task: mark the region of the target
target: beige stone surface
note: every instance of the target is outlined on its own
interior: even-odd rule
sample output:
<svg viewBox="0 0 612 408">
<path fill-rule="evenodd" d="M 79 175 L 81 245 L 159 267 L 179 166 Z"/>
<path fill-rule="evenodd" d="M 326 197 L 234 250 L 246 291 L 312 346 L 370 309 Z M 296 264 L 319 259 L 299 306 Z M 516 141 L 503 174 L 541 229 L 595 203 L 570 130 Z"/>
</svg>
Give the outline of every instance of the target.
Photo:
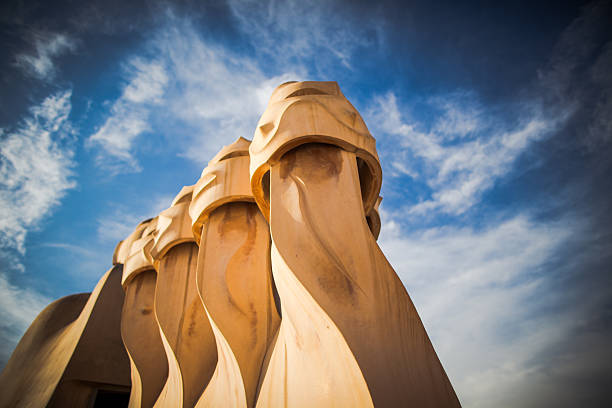
<svg viewBox="0 0 612 408">
<path fill-rule="evenodd" d="M 129 407 L 133 408 L 144 407 L 152 407 L 157 399 L 163 388 L 168 375 L 168 364 L 165 352 L 154 313 L 154 300 L 156 280 L 156 271 L 148 270 L 140 273 L 133 278 L 125 288 L 125 298 L 121 323 L 121 331 L 124 344 L 130 358 L 131 368 L 131 390 Z"/>
<path fill-rule="evenodd" d="M 353 146 L 319 138 L 303 122 L 312 122 L 317 129 L 333 129 L 342 115 L 346 118 L 346 103 L 328 97 L 329 91 L 313 92 L 318 88 L 311 83 L 294 83 L 285 103 L 277 101 L 288 92 L 280 87 L 263 116 L 251 148 L 251 180 L 256 200 L 265 214 L 268 210 L 272 240 L 272 269 L 281 302 L 282 321 L 257 402 L 258 407 L 307 407 L 372 406 L 459 407 L 459 402 L 405 288 L 375 242 L 376 228 L 370 229 L 365 215 L 371 217 L 379 187 L 370 191 L 371 186 L 379 186 L 380 173 L 362 171 L 358 157 L 362 139 L 356 138 Z M 290 103 L 291 98 L 306 98 L 310 111 L 301 111 L 301 120 L 288 114 L 289 110 L 278 108 Z M 356 134 L 364 134 L 364 125 L 355 120 Z M 262 126 L 274 123 L 264 140 Z M 268 180 L 261 176 L 261 168 L 269 169 Z M 267 148 L 266 163 L 257 160 Z M 336 115 L 324 114 L 321 105 Z M 298 139 L 299 143 L 290 141 L 290 137 Z"/>
<path fill-rule="evenodd" d="M 103 276 L 92 293 L 72 295 L 55 301 L 42 311 L 25 333 L 0 376 L 0 407 L 33 407 L 88 406 L 92 403 L 98 389 L 108 389 L 128 391 L 130 383 L 130 372 L 129 361 L 122 345 L 120 334 L 120 316 L 123 299 L 121 287 L 121 265 L 113 268 Z"/>
<path fill-rule="evenodd" d="M 366 214 L 376 204 L 382 181 L 382 171 L 379 163 L 374 140 L 358 112 L 343 95 L 336 82 L 308 82 L 289 82 L 281 85 L 272 94 L 268 106 L 259 120 L 250 149 L 250 159 L 251 187 L 256 200 L 265 217 L 269 219 L 268 201 L 264 197 L 268 189 L 265 178 L 270 166 L 277 165 L 283 154 L 302 144 L 315 142 L 336 145 L 347 151 L 355 153 L 362 182 L 367 183 L 361 186 Z"/>
<path fill-rule="evenodd" d="M 269 254 L 270 248 L 270 237 L 267 223 L 254 202 L 249 190 L 248 156 L 244 155 L 249 142 L 239 138 L 233 145 L 225 147 L 202 173 L 205 178 L 214 170 L 219 176 L 213 189 L 204 190 L 192 203 L 192 217 L 201 220 L 201 236 L 197 272 L 198 289 L 215 333 L 218 355 L 218 362 L 212 378 L 197 405 L 199 407 L 253 407 L 259 382 L 265 370 L 264 359 L 278 326 L 279 319 L 273 297 Z"/>
<path fill-rule="evenodd" d="M 150 251 L 157 271 L 155 298 L 155 312 L 168 362 L 169 372 L 167 381 L 155 405 L 157 407 L 193 407 L 209 382 L 217 363 L 217 353 L 215 339 L 212 329 L 196 287 L 196 268 L 198 253 L 198 247 L 194 241 L 188 209 L 190 204 L 193 185 L 182 189 L 170 208 L 160 213 L 154 235 L 154 244 Z"/>
<path fill-rule="evenodd" d="M 132 242 L 142 236 L 144 230 L 147 226 L 153 219 L 147 219 L 138 224 L 134 231 L 125 239 L 119 242 L 116 247 L 113 254 L 113 265 L 119 264 L 124 265 L 127 259 L 130 254 L 130 250 Z"/>
<path fill-rule="evenodd" d="M 154 235 L 153 244 L 149 252 L 154 261 L 161 259 L 171 248 L 182 243 L 189 242 L 194 242 L 194 238 L 191 229 L 191 220 L 188 212 L 189 202 L 182 202 L 163 211 L 158 215 L 157 227 Z"/>
<path fill-rule="evenodd" d="M 194 243 L 183 243 L 170 249 L 159 263 L 155 301 L 155 313 L 160 327 L 169 367 L 169 376 L 155 407 L 193 407 L 209 382 L 217 363 L 217 353 L 214 335 L 209 321 L 196 288 L 196 267 L 198 248 Z"/>
<path fill-rule="evenodd" d="M 157 220 L 153 219 L 139 224 L 134 233 L 120 245 L 131 244 L 127 250 L 119 250 L 129 254 L 125 260 L 122 282 L 125 293 L 125 297 L 121 320 L 121 333 L 124 345 L 130 358 L 131 370 L 131 390 L 129 408 L 152 407 L 162 391 L 168 377 L 168 363 L 159 328 L 154 312 L 155 292 L 157 276 L 151 255 L 150 250 L 154 243 L 153 236 Z"/>
<path fill-rule="evenodd" d="M 176 195 L 171 204 L 171 207 L 175 207 L 177 204 L 185 202 L 189 203 L 191 201 L 195 185 L 191 185 L 187 186 L 183 186 L 179 193 Z"/>
<path fill-rule="evenodd" d="M 129 242 L 129 249 L 127 252 L 128 255 L 124 262 L 122 284 L 125 288 L 132 279 L 140 273 L 145 271 L 154 270 L 153 257 L 152 259 L 151 250 L 154 244 L 154 232 L 157 226 L 157 217 L 140 224 L 136 229 L 137 235 L 132 235 L 125 241 Z"/>
<path fill-rule="evenodd" d="M 203 223 L 214 209 L 228 202 L 241 201 L 254 201 L 248 176 L 242 176 L 249 171 L 249 158 L 248 153 L 249 141 L 243 138 L 238 138 L 235 142 L 223 148 L 208 165 L 203 171 L 200 178 L 194 187 L 192 200 L 189 209 L 190 216 L 192 220 L 192 229 L 194 238 L 199 242 Z"/>
<path fill-rule="evenodd" d="M 406 290 L 378 247 L 367 225 L 359 191 L 358 171 L 353 154 L 329 145 L 311 144 L 302 146 L 286 154 L 279 165 L 271 168 L 270 195 L 273 273 L 281 301 L 283 319 L 278 337 L 258 402 L 260 406 L 373 406 L 382 407 L 408 406 L 431 407 L 460 406 Z"/>
<path fill-rule="evenodd" d="M 198 406 L 228 406 L 253 407 L 257 388 L 262 372 L 263 360 L 277 330 L 279 319 L 273 299 L 269 256 L 270 244 L 268 225 L 254 203 L 238 202 L 226 204 L 213 211 L 204 226 L 198 263 L 198 287 L 211 320 L 217 341 L 219 360 L 215 373 Z"/>
<path fill-rule="evenodd" d="M 382 202 L 382 197 L 379 196 L 373 208 L 367 213 L 366 218 L 367 223 L 375 239 L 378 239 L 381 229 L 381 220 L 379 210 L 380 203 Z"/>
</svg>

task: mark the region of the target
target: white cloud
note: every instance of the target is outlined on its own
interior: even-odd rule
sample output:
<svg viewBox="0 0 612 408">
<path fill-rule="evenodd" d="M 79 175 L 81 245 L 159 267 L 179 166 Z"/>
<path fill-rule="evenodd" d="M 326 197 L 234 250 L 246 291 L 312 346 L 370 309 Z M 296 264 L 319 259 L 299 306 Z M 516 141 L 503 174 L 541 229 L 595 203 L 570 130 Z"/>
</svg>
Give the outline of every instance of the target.
<svg viewBox="0 0 612 408">
<path fill-rule="evenodd" d="M 15 130 L 6 134 L 0 147 L 0 220 L 0 246 L 14 248 L 23 253 L 26 234 L 29 228 L 37 228 L 41 221 L 61 199 L 69 189 L 74 188 L 76 184 L 72 177 L 73 157 L 74 149 L 71 136 L 71 128 L 68 118 L 71 108 L 71 91 L 67 90 L 50 96 L 39 105 L 32 108 L 30 113 Z"/>
<path fill-rule="evenodd" d="M 87 142 L 89 146 L 99 145 L 102 149 L 97 156 L 98 165 L 115 173 L 121 172 L 140 171 L 140 167 L 132 152 L 133 145 L 137 137 L 146 132 L 151 131 L 150 120 L 150 110 L 155 106 L 161 105 L 168 79 L 165 67 L 159 61 L 145 61 L 139 58 L 132 59 L 126 70 L 130 78 L 119 99 L 115 101 L 110 110 L 110 116 L 98 131 L 89 138 Z"/>
<path fill-rule="evenodd" d="M 572 110 L 574 115 L 572 128 L 578 129 L 574 137 L 578 140 L 590 151 L 597 151 L 612 140 L 612 77 L 609 73 L 612 68 L 612 42 L 609 29 L 610 3 L 605 1 L 593 1 L 583 7 L 579 16 L 572 21 L 563 31 L 554 47 L 547 64 L 538 71 L 539 92 L 546 95 L 548 108 L 553 110 L 558 107 Z"/>
<path fill-rule="evenodd" d="M 541 224 L 531 221 L 524 214 L 497 224 L 492 224 L 483 229 L 448 227 L 432 228 L 404 235 L 395 221 L 385 221 L 380 239 L 381 246 L 411 295 L 446 370 L 464 406 L 477 407 L 504 406 L 521 406 L 521 395 L 516 395 L 516 390 L 531 388 L 530 382 L 542 381 L 538 357 L 550 347 L 561 341 L 576 323 L 573 316 L 540 313 L 536 311 L 541 304 L 552 306 L 558 294 L 547 292 L 547 280 L 554 279 L 544 266 L 571 234 L 573 227 L 567 224 Z M 390 216 L 383 212 L 383 220 Z"/>
<path fill-rule="evenodd" d="M 408 113 L 401 112 L 396 96 L 392 93 L 374 98 L 373 104 L 366 113 L 366 119 L 380 137 L 387 136 L 387 145 L 393 140 L 392 148 L 380 152 L 382 158 L 389 161 L 392 167 L 401 173 L 424 179 L 431 191 L 431 196 L 407 209 L 410 214 L 424 214 L 437 211 L 457 215 L 461 214 L 477 203 L 485 191 L 492 187 L 497 180 L 507 174 L 518 157 L 533 142 L 542 139 L 555 130 L 562 117 L 550 119 L 541 114 L 537 107 L 531 107 L 515 126 L 494 119 L 494 114 L 485 111 L 469 94 L 444 96 L 430 100 L 429 104 L 442 113 L 431 126 L 415 121 L 410 121 Z"/>
<path fill-rule="evenodd" d="M 138 223 L 148 218 L 142 217 L 141 214 L 129 213 L 116 211 L 108 215 L 100 218 L 97 223 L 97 237 L 101 242 L 112 243 L 116 244 L 130 235 L 134 230 Z"/>
<path fill-rule="evenodd" d="M 435 122 L 433 129 L 434 133 L 448 140 L 465 137 L 478 131 L 482 123 L 483 108 L 474 103 L 465 104 L 465 100 L 470 100 L 474 98 L 473 94 L 465 93 L 458 93 L 435 98 L 431 98 L 430 103 L 436 106 L 443 111 L 443 117 Z"/>
<path fill-rule="evenodd" d="M 282 82 L 302 79 L 310 74 L 302 65 L 308 57 L 315 62 L 315 74 L 320 74 L 323 61 L 335 68 L 339 62 L 348 66 L 352 55 L 357 47 L 380 41 L 380 31 L 372 18 L 356 22 L 360 17 L 338 9 L 337 5 L 315 5 L 309 2 L 270 3 L 263 5 L 257 2 L 231 1 L 230 6 L 240 29 L 246 33 L 260 56 L 269 56 L 257 60 L 234 52 L 203 37 L 189 20 L 176 17 L 170 9 L 164 16 L 165 25 L 152 34 L 141 56 L 133 58 L 127 63 L 127 82 L 120 98 L 113 102 L 109 115 L 103 124 L 88 140 L 88 145 L 101 147 L 98 164 L 114 173 L 140 171 L 139 153 L 145 148 L 147 136 L 167 144 L 166 154 L 178 154 L 203 166 L 222 145 L 230 143 L 240 136 L 251 138 L 258 119 L 265 107 L 272 90 Z M 332 27 L 328 23 L 328 16 L 335 11 L 343 14 Z M 275 65 L 261 66 L 260 61 L 273 60 Z M 370 38 L 366 44 L 362 38 Z"/>
<path fill-rule="evenodd" d="M 51 300 L 44 296 L 33 290 L 22 288 L 12 285 L 2 273 L 0 274 L 0 365 L 7 361 L 14 348 L 27 328 L 38 314 Z"/>
<path fill-rule="evenodd" d="M 253 41 L 253 46 L 257 47 L 261 54 L 273 57 L 275 64 L 291 64 L 308 60 L 318 73 L 328 71 L 328 68 L 337 69 L 338 63 L 350 69 L 354 52 L 359 47 L 376 45 L 380 47 L 383 40 L 381 27 L 385 23 L 370 10 L 366 18 L 344 4 L 332 1 L 294 0 L 280 2 L 276 1 L 263 2 L 255 0 L 230 0 L 229 5 L 241 28 Z"/>
<path fill-rule="evenodd" d="M 60 280 L 70 281 L 75 291 L 90 291 L 95 287 L 96 283 L 104 273 L 112 264 L 112 256 L 115 243 L 101 243 L 95 239 L 81 240 L 74 241 L 77 243 L 65 242 L 46 242 L 29 246 L 28 250 L 39 255 L 38 262 L 53 266 L 55 270 L 60 271 Z M 52 280 L 58 279 L 54 273 Z"/>
<path fill-rule="evenodd" d="M 230 143 L 240 136 L 251 139 L 259 117 L 263 111 L 274 88 L 283 82 L 301 77 L 302 73 L 294 71 L 270 77 L 262 72 L 255 61 L 247 57 L 238 56 L 226 49 L 220 48 L 204 40 L 188 23 L 182 22 L 173 29 L 165 31 L 157 40 L 156 45 L 165 57 L 174 75 L 174 83 L 168 95 L 167 107 L 170 113 L 179 123 L 195 131 L 183 140 L 182 154 L 200 164 L 205 164 L 218 150 L 222 145 Z"/>
<path fill-rule="evenodd" d="M 88 139 L 88 146 L 99 146 L 98 164 L 114 173 L 141 171 L 139 157 L 146 144 L 146 136 L 167 144 L 166 154 L 179 154 L 203 166 L 222 145 L 230 143 L 240 136 L 251 138 L 257 122 L 274 88 L 283 82 L 302 79 L 310 73 L 302 65 L 309 58 L 314 61 L 316 74 L 320 74 L 323 61 L 335 68 L 339 62 L 347 66 L 356 47 L 380 41 L 380 31 L 372 18 L 362 21 L 348 10 L 341 10 L 338 5 L 291 1 L 285 4 L 232 1 L 229 6 L 241 30 L 245 32 L 260 56 L 269 57 L 255 59 L 235 53 L 203 37 L 189 19 L 178 18 L 170 8 L 163 17 L 164 25 L 152 34 L 141 55 L 128 61 L 127 80 L 121 96 L 113 103 L 107 118 L 100 128 Z M 328 16 L 338 11 L 343 16 L 333 25 L 328 24 Z M 275 65 L 261 66 L 259 61 L 273 60 Z"/>
<path fill-rule="evenodd" d="M 56 70 L 54 59 L 68 52 L 73 52 L 76 48 L 76 41 L 68 35 L 60 33 L 51 33 L 37 32 L 32 34 L 32 38 L 34 49 L 34 54 L 24 53 L 16 55 L 16 64 L 23 69 L 29 74 L 39 79 L 43 79 L 50 80 L 55 76 Z"/>
<path fill-rule="evenodd" d="M 138 223 L 142 222 L 146 219 L 155 217 L 162 211 L 170 207 L 175 195 L 156 195 L 147 197 L 147 204 L 143 205 L 136 203 L 129 208 L 124 204 L 118 205 L 108 214 L 102 217 L 98 220 L 97 237 L 100 242 L 115 244 L 124 239 L 133 232 Z"/>
<path fill-rule="evenodd" d="M 99 256 L 99 252 L 94 249 L 88 248 L 81 246 L 68 243 L 58 242 L 50 242 L 46 243 L 40 244 L 41 247 L 55 248 L 67 251 L 75 254 L 81 257 L 93 258 Z"/>
<path fill-rule="evenodd" d="M 264 74 L 253 60 L 236 55 L 226 49 L 215 46 L 201 37 L 188 21 L 179 21 L 171 16 L 169 24 L 154 35 L 148 45 L 152 58 L 136 57 L 127 64 L 128 81 L 120 98 L 113 103 L 109 116 L 99 130 L 88 139 L 88 145 L 102 147 L 97 164 L 116 173 L 141 170 L 138 159 L 139 144 L 143 142 L 143 136 L 155 133 L 167 144 L 166 154 L 171 153 L 182 155 L 201 165 L 205 164 L 222 145 L 230 143 L 240 136 L 251 138 L 259 116 L 262 112 L 274 87 L 283 82 L 301 77 L 300 73 L 290 72 L 271 77 Z"/>
<path fill-rule="evenodd" d="M 165 90 L 168 79 L 165 69 L 161 64 L 153 62 L 146 62 L 139 59 L 136 59 L 131 62 L 131 72 L 133 77 L 129 84 L 125 88 L 122 97 L 125 100 L 134 103 L 145 103 L 143 102 L 158 104 L 162 102 L 161 99 Z"/>
</svg>

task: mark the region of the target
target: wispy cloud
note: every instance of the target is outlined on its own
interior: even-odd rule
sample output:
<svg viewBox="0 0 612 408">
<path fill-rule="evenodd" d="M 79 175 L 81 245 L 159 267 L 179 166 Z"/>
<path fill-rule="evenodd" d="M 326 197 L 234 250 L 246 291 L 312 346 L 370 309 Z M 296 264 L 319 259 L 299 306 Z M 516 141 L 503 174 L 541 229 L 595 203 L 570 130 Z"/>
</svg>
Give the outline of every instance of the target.
<svg viewBox="0 0 612 408">
<path fill-rule="evenodd" d="M 0 147 L 0 212 L 0 247 L 16 248 L 21 253 L 25 252 L 25 239 L 28 229 L 36 228 L 41 220 L 57 205 L 68 190 L 75 187 L 76 183 L 72 177 L 73 157 L 74 150 L 71 127 L 68 117 L 71 110 L 71 91 L 67 90 L 48 97 L 39 105 L 31 108 L 29 116 L 23 119 L 16 129 L 3 136 L 3 141 Z"/>
<path fill-rule="evenodd" d="M 127 213 L 124 211 L 115 211 L 102 217 L 97 222 L 97 237 L 100 241 L 115 244 L 129 236 L 134 230 L 138 223 L 146 219 L 146 217 L 142 217 L 141 214 L 133 213 Z"/>
<path fill-rule="evenodd" d="M 384 42 L 382 26 L 385 23 L 376 17 L 376 12 L 369 8 L 367 18 L 344 3 L 333 1 L 324 2 L 309 0 L 302 1 L 294 0 L 280 2 L 276 1 L 263 2 L 252 0 L 232 0 L 228 3 L 239 24 L 240 28 L 252 38 L 254 45 L 262 54 L 273 58 L 276 64 L 288 65 L 308 62 L 314 69 L 315 73 L 328 72 L 330 67 L 336 67 L 340 64 L 345 69 L 351 69 L 353 64 L 353 56 L 358 47 L 379 46 Z M 333 16 L 333 24 L 329 24 L 331 16 Z"/>
<path fill-rule="evenodd" d="M 30 251 L 37 253 L 40 262 L 62 271 L 60 279 L 65 279 L 70 280 L 76 290 L 83 291 L 89 291 L 95 286 L 96 282 L 112 264 L 111 260 L 115 242 L 109 243 L 101 243 L 95 239 L 84 240 L 69 242 L 45 242 L 31 246 Z"/>
<path fill-rule="evenodd" d="M 31 32 L 32 52 L 19 53 L 15 58 L 15 63 L 28 74 L 42 80 L 50 80 L 54 78 L 57 70 L 54 59 L 66 53 L 75 51 L 77 46 L 77 41 L 65 33 Z"/>
<path fill-rule="evenodd" d="M 478 95 L 472 92 L 452 92 L 421 100 L 414 106 L 400 99 L 392 92 L 376 96 L 365 113 L 367 123 L 385 143 L 379 154 L 391 171 L 390 176 L 410 176 L 413 182 L 424 185 L 420 197 L 403 208 L 404 213 L 416 216 L 461 215 L 479 203 L 483 194 L 512 172 L 517 159 L 536 142 L 555 136 L 572 135 L 570 143 L 578 142 L 589 149 L 601 148 L 610 139 L 612 132 L 612 81 L 608 73 L 612 64 L 612 44 L 609 40 L 607 16 L 612 15 L 612 8 L 604 2 L 593 2 L 563 31 L 547 63 L 539 71 L 533 83 L 524 85 L 517 100 L 504 106 L 484 105 L 480 103 Z"/>
<path fill-rule="evenodd" d="M 384 223 L 379 243 L 409 291 L 416 305 L 439 355 L 464 405 L 472 407 L 507 406 L 523 406 L 515 390 L 526 387 L 530 381 L 540 381 L 541 362 L 538 357 L 550 347 L 561 341 L 575 324 L 573 316 L 556 316 L 553 312 L 541 313 L 544 309 L 553 307 L 556 294 L 547 291 L 553 277 L 547 270 L 546 265 L 575 228 L 567 224 L 545 224 L 533 222 L 524 214 L 499 223 L 493 222 L 480 231 L 470 227 L 443 227 L 426 229 L 413 233 L 404 233 L 396 220 L 389 220 L 389 214 L 383 213 Z"/>
<path fill-rule="evenodd" d="M 570 127 L 575 127 L 573 137 L 580 141 L 582 146 L 591 151 L 602 148 L 612 140 L 612 77 L 609 73 L 612 68 L 612 41 L 610 37 L 609 21 L 612 16 L 612 3 L 605 1 L 593 1 L 584 7 L 580 16 L 573 21 L 562 33 L 547 64 L 538 71 L 539 91 L 546 94 L 548 106 L 571 109 L 573 114 L 569 121 Z"/>
<path fill-rule="evenodd" d="M 606 44 L 591 70 L 591 75 L 593 86 L 601 91 L 601 96 L 595 100 L 592 120 L 588 129 L 589 132 L 588 145 L 595 148 L 608 143 L 612 140 L 612 76 L 608 73 L 612 65 L 612 41 Z"/>
<path fill-rule="evenodd" d="M 50 242 L 46 243 L 40 244 L 41 247 L 45 247 L 59 249 L 67 251 L 75 254 L 82 257 L 89 257 L 89 258 L 98 256 L 100 252 L 90 248 L 73 244 L 60 242 Z"/>
<path fill-rule="evenodd" d="M 140 56 L 131 59 L 127 65 L 127 83 L 120 98 L 113 103 L 108 117 L 102 127 L 88 139 L 88 145 L 102 147 L 98 162 L 101 167 L 110 168 L 116 173 L 141 170 L 138 159 L 139 142 L 143 142 L 143 136 L 154 134 L 169 145 L 172 153 L 182 155 L 200 164 L 206 163 L 219 147 L 232 141 L 240 136 L 250 137 L 274 87 L 286 80 L 300 78 L 301 74 L 294 72 L 268 77 L 259 69 L 257 63 L 249 58 L 236 55 L 227 49 L 216 46 L 203 38 L 188 21 L 171 18 L 170 23 L 154 35 L 148 46 L 148 54 L 156 56 L 151 58 Z"/>
<path fill-rule="evenodd" d="M 128 207 L 125 204 L 115 205 L 111 212 L 103 216 L 98 220 L 97 233 L 97 237 L 100 242 L 115 244 L 124 239 L 133 232 L 138 223 L 142 222 L 146 219 L 155 217 L 162 211 L 166 209 L 171 205 L 174 195 L 153 195 L 146 198 L 148 205 L 133 205 Z"/>
<path fill-rule="evenodd" d="M 150 111 L 156 106 L 162 105 L 162 100 L 168 81 L 166 70 L 162 63 L 155 61 L 146 61 L 135 57 L 128 65 L 126 70 L 130 79 L 124 88 L 121 96 L 112 105 L 109 117 L 99 130 L 88 139 L 88 146 L 100 145 L 101 149 L 97 157 L 98 165 L 115 173 L 135 171 L 140 171 L 140 167 L 133 155 L 133 145 L 137 137 L 144 133 L 152 130 L 151 125 Z"/>
<path fill-rule="evenodd" d="M 401 106 L 395 94 L 391 92 L 375 98 L 366 115 L 368 122 L 380 137 L 386 138 L 387 149 L 381 150 L 381 155 L 399 174 L 406 174 L 425 183 L 430 190 L 430 195 L 407 209 L 408 213 L 417 215 L 443 213 L 458 215 L 463 213 L 479 202 L 484 192 L 493 186 L 497 180 L 508 173 L 516 159 L 535 141 L 544 139 L 556 129 L 562 117 L 551 119 L 544 115 L 535 103 L 528 105 L 514 121 L 497 117 L 493 111 L 486 111 L 471 94 L 452 94 L 431 99 L 426 103 L 439 114 L 439 118 L 431 123 L 414 120 L 408 108 Z"/>
<path fill-rule="evenodd" d="M 50 301 L 50 299 L 33 290 L 26 288 L 13 285 L 9 282 L 3 273 L 0 273 L 0 367 L 9 359 L 9 357 L 20 338 L 36 316 Z"/>
<path fill-rule="evenodd" d="M 157 43 L 168 60 L 176 76 L 176 81 L 169 95 L 168 106 L 170 113 L 187 129 L 191 130 L 181 145 L 181 154 L 201 165 L 206 163 L 222 145 L 230 143 L 240 136 L 251 138 L 260 115 L 263 111 L 274 88 L 284 82 L 301 78 L 306 74 L 300 68 L 271 77 L 263 73 L 255 61 L 247 57 L 239 56 L 226 49 L 215 46 L 201 38 L 189 23 L 183 22 L 178 27 L 163 33 Z"/>
</svg>

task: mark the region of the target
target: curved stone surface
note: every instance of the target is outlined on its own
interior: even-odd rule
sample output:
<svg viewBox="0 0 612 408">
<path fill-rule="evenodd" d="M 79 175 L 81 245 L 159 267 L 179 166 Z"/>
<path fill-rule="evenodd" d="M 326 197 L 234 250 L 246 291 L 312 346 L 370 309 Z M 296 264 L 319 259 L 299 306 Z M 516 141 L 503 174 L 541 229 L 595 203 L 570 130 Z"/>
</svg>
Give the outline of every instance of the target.
<svg viewBox="0 0 612 408">
<path fill-rule="evenodd" d="M 154 269 L 153 260 L 150 252 L 154 242 L 154 237 L 153 233 L 157 225 L 157 217 L 140 224 L 135 231 L 136 235 L 131 234 L 127 241 L 129 244 L 128 256 L 125 260 L 123 272 L 122 283 L 124 287 L 140 273 L 146 271 Z"/>
<path fill-rule="evenodd" d="M 38 315 L 20 341 L 0 376 L 0 407 L 38 407 L 87 406 L 92 403 L 97 391 L 107 389 L 128 392 L 130 384 L 130 367 L 120 336 L 120 316 L 123 299 L 121 287 L 121 265 L 114 267 L 102 277 L 91 294 L 80 294 L 68 296 L 53 302 Z"/>
<path fill-rule="evenodd" d="M 57 300 L 44 309 L 31 324 L 12 354 L 0 377 L 0 407 L 7 408 L 37 406 L 46 406 L 53 394 L 75 347 L 84 325 L 77 320 L 89 297 L 89 293 L 71 295 Z"/>
<path fill-rule="evenodd" d="M 376 240 L 377 240 L 380 234 L 381 226 L 381 220 L 379 210 L 380 203 L 382 202 L 382 197 L 379 196 L 374 206 L 366 216 L 366 220 L 371 232 Z"/>
<path fill-rule="evenodd" d="M 182 243 L 189 242 L 195 242 L 192 232 L 191 225 L 191 219 L 189 213 L 189 207 L 194 186 L 183 187 L 177 198 L 175 198 L 171 207 L 161 212 L 157 217 L 157 221 L 153 235 L 154 242 L 150 250 L 150 254 L 154 260 L 159 260 L 173 247 Z"/>
<path fill-rule="evenodd" d="M 168 377 L 168 363 L 154 311 L 155 290 L 157 277 L 150 251 L 153 244 L 153 234 L 156 224 L 156 218 L 139 224 L 135 232 L 125 241 L 131 244 L 128 251 L 129 255 L 125 261 L 122 283 L 125 293 L 125 297 L 121 321 L 121 333 L 124 344 L 130 358 L 132 385 L 129 404 L 130 408 L 152 407 L 159 396 Z"/>
<path fill-rule="evenodd" d="M 164 257 L 157 262 L 158 270 L 155 299 L 155 312 L 161 333 L 169 368 L 168 378 L 155 407 L 193 407 L 211 379 L 217 363 L 217 352 L 214 334 L 196 287 L 196 267 L 198 248 L 194 243 L 182 243 L 170 249 Z"/>
<path fill-rule="evenodd" d="M 173 200 L 171 204 L 172 207 L 177 205 L 177 204 L 185 202 L 191 202 L 194 186 L 195 185 L 191 185 L 189 186 L 183 186 L 179 193 L 177 195 Z"/>
<path fill-rule="evenodd" d="M 214 334 L 197 290 L 196 283 L 196 268 L 198 248 L 194 241 L 191 228 L 191 220 L 188 212 L 193 185 L 182 189 L 170 208 L 160 213 L 154 235 L 154 244 L 150 251 L 157 270 L 155 297 L 155 312 L 167 357 L 169 369 L 168 379 L 155 405 L 157 407 L 193 407 L 209 382 L 217 363 L 217 353 Z"/>
<path fill-rule="evenodd" d="M 258 406 L 293 407 L 375 406 L 380 407 L 414 406 L 423 407 L 458 407 L 459 403 L 406 290 L 378 247 L 367 223 L 361 198 L 358 169 L 354 154 L 333 146 L 308 143 L 285 154 L 279 163 L 270 167 L 270 226 L 273 244 L 272 255 L 273 274 L 281 301 L 282 319 L 279 333 L 258 400 Z"/>
<path fill-rule="evenodd" d="M 192 230 L 195 241 L 199 242 L 202 232 L 202 225 L 213 210 L 228 202 L 241 201 L 254 202 L 249 181 L 249 160 L 248 151 L 249 141 L 241 137 L 233 143 L 223 148 L 203 171 L 200 178 L 194 188 L 192 200 L 189 209 L 189 213 L 192 220 Z"/>
<path fill-rule="evenodd" d="M 124 265 L 129 255 L 130 248 L 133 241 L 141 237 L 144 230 L 147 226 L 153 219 L 148 219 L 139 223 L 133 232 L 125 239 L 119 242 L 116 246 L 113 255 L 113 265 L 119 264 Z"/>
<path fill-rule="evenodd" d="M 122 312 L 121 331 L 124 344 L 130 358 L 131 368 L 131 381 L 132 385 L 129 404 L 129 408 L 152 407 L 160 394 L 167 379 L 168 373 L 168 364 L 158 325 L 154 313 L 154 302 L 156 278 L 156 271 L 148 270 L 140 273 L 131 280 L 125 287 L 125 300 Z"/>
<path fill-rule="evenodd" d="M 204 226 L 198 262 L 198 288 L 213 326 L 217 342 L 219 363 L 212 379 L 197 407 L 231 406 L 236 407 L 254 407 L 257 388 L 262 374 L 264 358 L 276 332 L 279 319 L 273 297 L 269 257 L 270 243 L 268 225 L 254 203 L 238 202 L 227 204 L 213 211 Z"/>
<path fill-rule="evenodd" d="M 264 215 L 268 220 L 270 208 L 266 198 L 267 182 L 265 177 L 271 166 L 279 162 L 285 153 L 300 145 L 310 143 L 324 143 L 338 146 L 349 152 L 354 152 L 359 161 L 360 178 L 364 207 L 368 213 L 377 200 L 382 180 L 382 172 L 376 150 L 375 141 L 358 112 L 343 95 L 336 82 L 323 82 L 308 81 L 304 82 L 291 82 L 281 85 L 274 91 L 267 107 L 260 119 L 250 149 L 250 163 L 251 187 L 256 200 Z"/>
<path fill-rule="evenodd" d="M 249 187 L 248 156 L 244 156 L 248 141 L 240 139 L 220 152 L 203 173 L 204 177 L 214 171 L 219 175 L 213 188 L 201 191 L 200 195 L 194 197 L 190 211 L 200 225 L 195 231 L 201 230 L 200 247 L 198 256 L 197 279 L 198 288 L 212 325 L 216 340 L 218 355 L 218 362 L 214 375 L 198 403 L 197 407 L 253 407 L 264 364 L 264 359 L 277 328 L 279 319 L 274 301 L 272 286 L 269 254 L 270 240 L 268 225 L 253 201 Z"/>
<path fill-rule="evenodd" d="M 208 163 L 209 166 L 227 159 L 235 157 L 245 156 L 249 157 L 249 149 L 251 141 L 246 139 L 242 137 L 238 137 L 234 142 L 230 144 L 223 147 Z"/>
</svg>

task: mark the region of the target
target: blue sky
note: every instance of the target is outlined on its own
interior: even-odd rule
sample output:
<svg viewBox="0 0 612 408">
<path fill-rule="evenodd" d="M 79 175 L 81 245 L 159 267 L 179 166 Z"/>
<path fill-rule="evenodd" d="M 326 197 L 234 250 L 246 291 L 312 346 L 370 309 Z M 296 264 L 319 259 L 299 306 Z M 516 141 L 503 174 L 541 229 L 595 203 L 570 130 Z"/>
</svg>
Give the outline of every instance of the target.
<svg viewBox="0 0 612 408">
<path fill-rule="evenodd" d="M 549 4 L 529 2 L 503 4 L 439 2 L 238 1 L 152 2 L 12 2 L 1 5 L 0 188 L 0 360 L 3 365 L 31 320 L 49 301 L 72 293 L 89 291 L 111 264 L 113 248 L 141 220 L 165 209 L 183 185 L 194 184 L 206 162 L 224 145 L 242 136 L 250 139 L 273 88 L 289 80 L 335 80 L 362 115 L 376 140 L 384 175 L 380 245 L 408 289 L 464 407 L 604 406 L 612 371 L 611 217 L 612 135 L 612 6 L 607 2 Z"/>
</svg>

